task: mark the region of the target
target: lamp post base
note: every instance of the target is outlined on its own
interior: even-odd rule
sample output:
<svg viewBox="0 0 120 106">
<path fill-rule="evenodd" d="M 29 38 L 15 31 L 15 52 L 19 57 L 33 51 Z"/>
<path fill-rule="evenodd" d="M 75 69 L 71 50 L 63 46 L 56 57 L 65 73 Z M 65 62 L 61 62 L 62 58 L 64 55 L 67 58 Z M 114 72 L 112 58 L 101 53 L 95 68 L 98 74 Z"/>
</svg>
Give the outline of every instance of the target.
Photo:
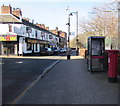
<svg viewBox="0 0 120 106">
<path fill-rule="evenodd" d="M 67 55 L 67 59 L 70 59 L 70 55 Z"/>
</svg>

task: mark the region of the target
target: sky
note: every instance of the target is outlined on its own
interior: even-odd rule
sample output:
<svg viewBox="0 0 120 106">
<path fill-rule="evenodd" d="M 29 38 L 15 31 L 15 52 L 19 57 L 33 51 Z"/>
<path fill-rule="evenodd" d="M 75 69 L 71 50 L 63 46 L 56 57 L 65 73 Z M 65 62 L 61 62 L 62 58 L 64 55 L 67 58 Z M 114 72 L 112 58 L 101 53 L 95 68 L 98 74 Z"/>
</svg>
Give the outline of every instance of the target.
<svg viewBox="0 0 120 106">
<path fill-rule="evenodd" d="M 68 23 L 68 16 L 69 12 L 74 12 L 78 11 L 78 21 L 89 17 L 89 12 L 92 12 L 92 8 L 95 6 L 98 6 L 102 4 L 100 3 L 111 1 L 109 0 L 49 0 L 24 0 L 24 3 L 23 0 L 1 0 L 1 7 L 4 3 L 4 5 L 9 5 L 9 3 L 12 7 L 13 8 L 17 8 L 17 7 L 21 9 L 22 11 L 22 16 L 28 18 L 32 20 L 34 20 L 35 23 L 44 24 L 45 24 L 46 27 L 49 27 L 50 30 L 54 30 L 57 26 L 58 28 L 58 29 L 63 31 L 68 32 L 68 26 L 65 24 Z M 76 30 L 76 14 L 72 14 L 74 15 L 70 17 L 71 27 L 71 32 L 75 32 Z M 70 11 L 67 11 L 68 5 Z"/>
</svg>

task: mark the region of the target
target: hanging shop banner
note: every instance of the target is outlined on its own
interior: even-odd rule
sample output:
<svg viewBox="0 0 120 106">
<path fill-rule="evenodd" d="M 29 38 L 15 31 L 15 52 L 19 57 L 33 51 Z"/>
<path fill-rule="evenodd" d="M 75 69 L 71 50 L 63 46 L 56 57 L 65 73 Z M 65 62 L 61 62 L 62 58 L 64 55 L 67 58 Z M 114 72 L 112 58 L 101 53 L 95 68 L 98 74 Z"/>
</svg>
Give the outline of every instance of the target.
<svg viewBox="0 0 120 106">
<path fill-rule="evenodd" d="M 17 41 L 17 36 L 15 35 L 0 35 L 0 41 Z"/>
</svg>

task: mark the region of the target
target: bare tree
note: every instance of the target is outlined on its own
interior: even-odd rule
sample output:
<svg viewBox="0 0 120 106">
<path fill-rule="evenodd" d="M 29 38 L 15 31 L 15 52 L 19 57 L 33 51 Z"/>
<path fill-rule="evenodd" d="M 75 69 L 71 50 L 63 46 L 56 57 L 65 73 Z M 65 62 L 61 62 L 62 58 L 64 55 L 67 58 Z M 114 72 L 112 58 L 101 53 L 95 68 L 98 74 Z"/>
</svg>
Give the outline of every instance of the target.
<svg viewBox="0 0 120 106">
<path fill-rule="evenodd" d="M 95 15 L 91 17 L 90 18 L 89 20 L 85 20 L 81 22 L 80 21 L 80 26 L 83 30 L 85 32 L 89 33 L 90 37 L 92 33 L 93 36 L 105 36 L 107 38 L 113 39 L 112 40 L 111 39 L 112 43 L 116 45 L 115 42 L 116 44 L 115 40 L 117 39 L 118 29 L 117 31 L 118 25 L 117 26 L 118 21 L 117 14 L 117 10 L 115 2 L 110 2 L 112 3 L 105 4 L 101 6 L 97 7 L 93 7 L 93 12 L 91 13 Z"/>
</svg>

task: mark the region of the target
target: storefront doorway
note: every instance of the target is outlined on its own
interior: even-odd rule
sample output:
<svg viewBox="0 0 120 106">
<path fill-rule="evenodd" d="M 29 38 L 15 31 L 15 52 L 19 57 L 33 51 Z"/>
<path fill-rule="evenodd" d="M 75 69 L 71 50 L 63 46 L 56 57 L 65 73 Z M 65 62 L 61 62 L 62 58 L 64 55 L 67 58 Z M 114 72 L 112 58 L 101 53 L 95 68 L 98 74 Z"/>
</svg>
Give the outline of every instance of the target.
<svg viewBox="0 0 120 106">
<path fill-rule="evenodd" d="M 3 55 L 16 55 L 17 53 L 16 54 L 17 48 L 15 43 L 3 43 Z"/>
</svg>

